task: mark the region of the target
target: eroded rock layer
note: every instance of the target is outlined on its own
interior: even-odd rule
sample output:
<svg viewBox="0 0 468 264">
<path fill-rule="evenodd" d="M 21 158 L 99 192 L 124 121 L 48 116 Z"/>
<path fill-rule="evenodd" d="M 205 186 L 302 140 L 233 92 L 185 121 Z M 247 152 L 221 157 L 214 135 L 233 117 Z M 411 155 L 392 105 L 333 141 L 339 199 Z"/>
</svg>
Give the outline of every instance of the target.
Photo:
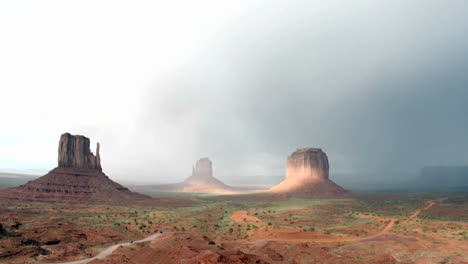
<svg viewBox="0 0 468 264">
<path fill-rule="evenodd" d="M 66 133 L 61 136 L 59 143 L 58 156 L 58 167 L 65 167 L 85 169 L 91 169 L 102 170 L 100 162 L 100 157 L 99 150 L 100 146 L 97 142 L 96 156 L 90 150 L 90 142 L 89 138 L 79 135 L 75 136 L 68 133 Z"/>
<path fill-rule="evenodd" d="M 341 194 L 347 192 L 342 188 L 329 179 L 329 163 L 327 155 L 320 148 L 299 148 L 289 156 L 287 162 L 286 179 L 282 182 L 270 189 L 273 192 L 317 196 L 325 195 L 325 196 Z"/>
<path fill-rule="evenodd" d="M 17 192 L 19 198 L 30 200 L 59 201 L 84 201 L 109 202 L 116 203 L 149 198 L 147 196 L 132 192 L 125 187 L 111 180 L 102 172 L 98 170 L 81 169 L 62 167 L 57 167 L 44 176 L 39 178 L 24 185 L 11 189 Z"/>
<path fill-rule="evenodd" d="M 102 172 L 99 153 L 99 145 L 98 143 L 96 156 L 89 150 L 90 140 L 83 136 L 75 136 L 65 133 L 60 137 L 58 156 L 58 166 L 45 175 L 18 187 L 8 189 L 0 193 L 0 197 L 7 197 L 11 199 L 38 201 L 60 201 L 80 202 L 89 201 L 119 203 L 126 203 L 135 201 L 152 199 L 150 197 L 130 191 L 125 187 L 111 180 Z"/>
</svg>

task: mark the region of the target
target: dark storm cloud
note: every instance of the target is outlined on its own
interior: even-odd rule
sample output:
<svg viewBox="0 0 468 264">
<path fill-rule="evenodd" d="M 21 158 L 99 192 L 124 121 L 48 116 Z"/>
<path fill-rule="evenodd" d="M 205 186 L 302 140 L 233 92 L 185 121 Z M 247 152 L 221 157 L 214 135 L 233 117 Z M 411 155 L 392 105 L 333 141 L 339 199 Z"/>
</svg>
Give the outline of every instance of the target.
<svg viewBox="0 0 468 264">
<path fill-rule="evenodd" d="M 169 85 L 170 93 L 166 94 L 150 108 L 150 118 L 156 112 L 172 125 L 187 132 L 183 138 L 171 139 L 191 142 L 190 160 L 198 155 L 210 155 L 224 175 L 249 174 L 249 165 L 261 163 L 282 175 L 286 157 L 297 147 L 322 147 L 330 156 L 333 171 L 359 174 L 386 171 L 392 173 L 416 172 L 424 165 L 445 165 L 468 164 L 468 48 L 468 9 L 465 1 L 397 1 L 393 2 L 365 1 L 343 4 L 332 1 L 317 11 L 305 2 L 250 13 L 219 35 L 182 74 L 178 73 L 174 78 L 184 82 Z"/>
</svg>

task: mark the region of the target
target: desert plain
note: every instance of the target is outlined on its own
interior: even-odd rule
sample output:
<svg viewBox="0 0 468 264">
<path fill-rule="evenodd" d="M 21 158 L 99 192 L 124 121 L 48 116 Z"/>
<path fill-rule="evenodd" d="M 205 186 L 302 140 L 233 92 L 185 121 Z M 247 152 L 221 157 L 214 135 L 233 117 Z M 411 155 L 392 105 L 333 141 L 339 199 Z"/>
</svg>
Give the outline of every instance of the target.
<svg viewBox="0 0 468 264">
<path fill-rule="evenodd" d="M 163 206 L 132 206 L 89 204 L 8 202 L 1 205 L 0 212 L 0 263 L 66 263 L 93 257 L 109 246 L 143 239 L 154 234 L 161 234 L 153 240 L 121 246 L 103 259 L 95 259 L 88 263 L 96 264 L 103 263 L 464 263 L 468 262 L 468 195 L 439 193 L 373 194 L 359 193 L 340 198 L 296 198 L 267 197 L 263 195 L 217 195 L 177 193 L 170 194 L 152 193 L 165 201 Z"/>
</svg>

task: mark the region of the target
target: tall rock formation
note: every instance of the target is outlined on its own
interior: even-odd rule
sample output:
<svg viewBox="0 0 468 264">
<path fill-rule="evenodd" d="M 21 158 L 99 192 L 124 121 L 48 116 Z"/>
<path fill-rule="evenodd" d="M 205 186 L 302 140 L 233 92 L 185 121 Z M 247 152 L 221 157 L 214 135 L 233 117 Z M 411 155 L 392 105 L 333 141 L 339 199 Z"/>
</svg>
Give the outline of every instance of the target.
<svg viewBox="0 0 468 264">
<path fill-rule="evenodd" d="M 207 158 L 203 158 L 196 162 L 192 169 L 192 178 L 203 180 L 209 180 L 213 178 L 212 167 L 212 161 Z"/>
<path fill-rule="evenodd" d="M 0 197 L 10 196 L 13 199 L 39 201 L 56 201 L 83 202 L 87 201 L 113 203 L 126 203 L 151 199 L 151 197 L 132 192 L 125 187 L 109 179 L 102 171 L 99 153 L 99 142 L 98 144 L 95 156 L 90 150 L 90 142 L 89 138 L 82 136 L 76 136 L 65 133 L 60 137 L 58 152 L 58 166 L 45 175 L 24 185 L 17 187 L 8 189 L 4 192 L 0 193 Z"/>
<path fill-rule="evenodd" d="M 206 158 L 201 158 L 203 159 L 198 160 L 195 165 L 192 169 L 192 175 L 185 180 L 182 184 L 181 191 L 186 192 L 193 192 L 216 193 L 223 193 L 232 192 L 233 189 L 217 179 L 213 176 L 212 167 L 212 163 L 210 159 Z"/>
<path fill-rule="evenodd" d="M 99 150 L 100 146 L 97 142 L 96 156 L 90 150 L 90 142 L 89 138 L 80 135 L 74 136 L 68 133 L 66 133 L 61 136 L 59 143 L 58 156 L 58 167 L 66 167 L 84 169 L 91 169 L 102 170 L 100 162 L 100 157 Z"/>
<path fill-rule="evenodd" d="M 289 156 L 287 161 L 286 178 L 283 182 L 271 188 L 271 192 L 294 194 L 310 196 L 325 196 L 341 194 L 347 192 L 342 188 L 329 179 L 329 163 L 327 155 L 320 148 L 299 148 Z"/>
</svg>

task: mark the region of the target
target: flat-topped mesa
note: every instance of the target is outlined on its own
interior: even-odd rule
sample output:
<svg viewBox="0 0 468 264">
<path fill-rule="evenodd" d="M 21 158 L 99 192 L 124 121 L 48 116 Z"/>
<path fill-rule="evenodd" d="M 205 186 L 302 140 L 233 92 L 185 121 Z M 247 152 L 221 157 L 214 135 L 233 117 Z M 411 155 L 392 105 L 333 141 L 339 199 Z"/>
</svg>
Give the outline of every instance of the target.
<svg viewBox="0 0 468 264">
<path fill-rule="evenodd" d="M 208 158 L 200 158 L 202 159 L 198 160 L 192 170 L 192 177 L 198 179 L 206 179 L 213 178 L 212 169 L 212 163 L 210 159 Z"/>
<path fill-rule="evenodd" d="M 61 136 L 59 143 L 58 154 L 58 167 L 63 167 L 85 169 L 92 169 L 101 171 L 100 157 L 99 150 L 100 146 L 98 142 L 95 156 L 90 150 L 90 139 L 84 136 L 78 135 L 73 135 L 66 133 Z"/>
<path fill-rule="evenodd" d="M 309 196 L 333 196 L 342 194 L 347 192 L 344 189 L 329 179 L 329 163 L 327 155 L 319 148 L 299 148 L 288 157 L 287 162 L 286 177 L 284 181 L 270 189 L 271 192 L 278 193 L 282 193 L 290 195 Z"/>
<path fill-rule="evenodd" d="M 299 148 L 288 157 L 287 163 L 286 180 L 309 181 L 316 182 L 326 180 L 329 178 L 329 164 L 327 155 L 319 148 Z"/>
</svg>

